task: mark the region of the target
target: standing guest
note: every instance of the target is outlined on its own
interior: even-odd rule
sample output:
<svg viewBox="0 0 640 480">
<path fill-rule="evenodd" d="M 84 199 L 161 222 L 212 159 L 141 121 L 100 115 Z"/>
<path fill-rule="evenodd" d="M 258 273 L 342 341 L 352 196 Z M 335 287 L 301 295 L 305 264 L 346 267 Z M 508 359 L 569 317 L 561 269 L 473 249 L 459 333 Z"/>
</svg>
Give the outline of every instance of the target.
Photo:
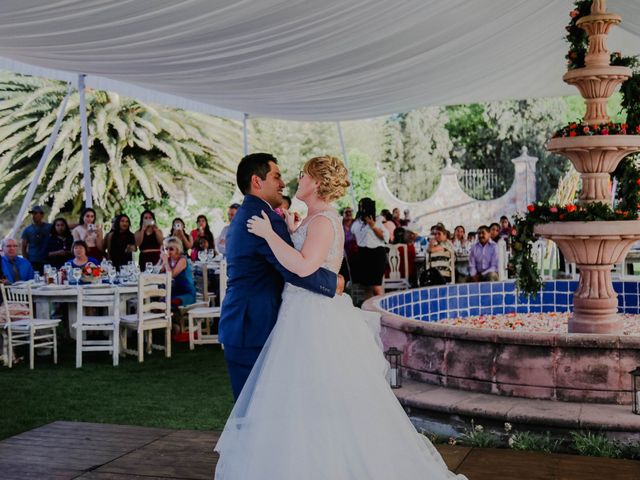
<svg viewBox="0 0 640 480">
<path fill-rule="evenodd" d="M 100 261 L 88 255 L 88 248 L 86 242 L 81 240 L 74 241 L 72 249 L 74 257 L 66 262 L 65 264 L 70 266 L 73 268 L 83 268 L 88 265 L 98 266 Z"/>
<path fill-rule="evenodd" d="M 383 209 L 380 213 L 383 218 L 383 225 L 389 232 L 389 243 L 394 243 L 394 232 L 397 227 L 396 226 L 395 222 L 393 222 L 393 217 L 391 212 L 387 209 Z"/>
<path fill-rule="evenodd" d="M 501 228 L 500 233 L 500 237 L 507 239 L 511 236 L 512 226 L 507 216 L 501 216 L 500 219 L 500 226 Z"/>
<path fill-rule="evenodd" d="M 223 228 L 220 234 L 216 240 L 216 250 L 222 254 L 226 256 L 226 238 L 229 226 L 231 223 L 237 211 L 240 207 L 240 204 L 234 203 L 229 206 L 228 211 L 228 219 L 229 223 Z"/>
<path fill-rule="evenodd" d="M 73 257 L 72 250 L 73 238 L 67 222 L 64 218 L 56 218 L 53 223 L 53 227 L 47 240 L 47 260 L 49 264 L 57 268 L 59 268 L 64 265 L 66 261 Z"/>
<path fill-rule="evenodd" d="M 407 259 L 408 265 L 404 265 L 402 261 L 399 266 L 400 274 L 404 276 L 405 274 L 405 269 L 408 269 L 408 278 L 411 285 L 417 285 L 416 250 L 414 242 L 408 243 L 406 236 L 407 230 L 403 227 L 397 227 L 394 232 L 394 239 L 393 243 L 397 245 L 402 245 L 402 248 L 407 248 Z M 401 252 L 401 258 L 403 258 L 404 252 Z M 386 269 L 390 271 L 390 267 Z"/>
<path fill-rule="evenodd" d="M 403 213 L 404 213 L 404 218 L 400 220 L 401 227 L 402 226 L 409 226 L 411 222 L 410 215 L 410 211 L 409 209 L 405 209 Z"/>
<path fill-rule="evenodd" d="M 470 281 L 476 282 L 491 281 L 496 281 L 499 279 L 498 274 L 498 252 L 496 243 L 491 240 L 490 236 L 489 227 L 483 225 L 478 230 L 478 242 L 471 247 L 469 261 Z"/>
<path fill-rule="evenodd" d="M 30 262 L 34 270 L 42 273 L 43 267 L 47 260 L 47 242 L 51 229 L 51 224 L 44 222 L 44 209 L 40 206 L 35 206 L 29 212 L 32 216 L 32 224 L 25 228 L 21 235 L 22 243 L 22 256 Z"/>
<path fill-rule="evenodd" d="M 172 225 L 170 233 L 168 237 L 174 237 L 178 238 L 181 242 L 183 246 L 183 254 L 188 257 L 188 250 L 192 248 L 194 243 L 190 236 L 186 234 L 185 229 L 185 222 L 180 218 L 173 218 Z"/>
<path fill-rule="evenodd" d="M 72 234 L 75 241 L 81 240 L 85 242 L 87 246 L 87 254 L 99 262 L 103 259 L 103 233 L 102 226 L 96 224 L 97 216 L 95 210 L 91 208 L 85 208 L 80 215 L 79 224 L 73 229 Z"/>
<path fill-rule="evenodd" d="M 356 239 L 358 250 L 358 257 L 353 274 L 355 282 L 361 284 L 366 288 L 365 299 L 382 294 L 382 281 L 386 265 L 386 245 L 389 239 L 389 231 L 382 225 L 382 219 L 376 217 L 375 206 L 375 201 L 366 197 L 359 200 L 359 209 L 356 220 L 352 224 L 351 230 Z"/>
<path fill-rule="evenodd" d="M 22 257 L 18 256 L 18 242 L 13 238 L 8 238 L 2 239 L 2 271 L 6 279 L 6 284 L 11 284 L 20 281 L 30 280 L 34 278 L 34 270 L 30 262 Z"/>
<path fill-rule="evenodd" d="M 113 222 L 111 231 L 105 236 L 105 252 L 106 256 L 113 264 L 118 269 L 133 260 L 133 253 L 137 248 L 134 234 L 130 230 L 131 223 L 129 218 L 126 214 L 121 214 L 116 216 Z"/>
<path fill-rule="evenodd" d="M 351 280 L 351 268 L 353 268 L 357 253 L 357 244 L 354 236 L 351 231 L 351 226 L 353 222 L 353 211 L 351 207 L 346 207 L 340 212 L 342 217 L 342 223 L 344 234 L 344 255 L 342 264 L 340 269 L 339 274 L 343 276 L 346 282 Z"/>
<path fill-rule="evenodd" d="M 185 255 L 183 254 L 184 248 L 178 237 L 168 237 L 164 242 L 164 250 L 161 255 L 160 259 L 162 267 L 161 271 L 170 272 L 173 280 L 173 285 L 171 291 L 171 302 L 173 306 L 186 306 L 195 303 L 196 297 L 196 290 L 190 263 Z"/>
<path fill-rule="evenodd" d="M 190 232 L 190 233 L 193 244 L 191 255 L 191 259 L 195 262 L 198 258 L 198 252 L 202 250 L 199 239 L 203 237 L 206 238 L 208 244 L 207 249 L 214 248 L 214 237 L 210 229 L 206 215 L 199 215 L 197 218 L 197 227 Z"/>
<path fill-rule="evenodd" d="M 393 221 L 396 225 L 396 227 L 402 227 L 401 222 L 400 209 L 396 207 L 392 211 L 392 219 Z"/>
<path fill-rule="evenodd" d="M 160 259 L 161 248 L 163 241 L 163 236 L 161 230 L 157 227 L 154 213 L 148 209 L 142 212 L 140 219 L 140 228 L 136 231 L 134 235 L 137 248 L 140 250 L 139 263 L 140 268 L 144 270 L 147 263 L 157 264 Z"/>
</svg>

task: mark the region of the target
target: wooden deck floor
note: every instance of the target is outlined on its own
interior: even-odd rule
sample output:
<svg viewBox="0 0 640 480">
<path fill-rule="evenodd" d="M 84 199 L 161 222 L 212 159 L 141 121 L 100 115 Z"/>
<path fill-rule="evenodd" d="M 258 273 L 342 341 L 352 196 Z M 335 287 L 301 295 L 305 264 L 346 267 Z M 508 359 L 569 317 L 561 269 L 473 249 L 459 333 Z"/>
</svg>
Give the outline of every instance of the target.
<svg viewBox="0 0 640 480">
<path fill-rule="evenodd" d="M 75 422 L 55 422 L 0 442 L 0 480 L 43 479 L 143 480 L 162 479 L 213 479 L 216 457 L 212 450 L 219 434 L 215 432 L 190 431 Z M 640 462 L 562 455 L 552 455 L 497 449 L 480 449 L 463 447 L 438 446 L 450 469 L 466 475 L 471 480 L 640 480 Z"/>
</svg>

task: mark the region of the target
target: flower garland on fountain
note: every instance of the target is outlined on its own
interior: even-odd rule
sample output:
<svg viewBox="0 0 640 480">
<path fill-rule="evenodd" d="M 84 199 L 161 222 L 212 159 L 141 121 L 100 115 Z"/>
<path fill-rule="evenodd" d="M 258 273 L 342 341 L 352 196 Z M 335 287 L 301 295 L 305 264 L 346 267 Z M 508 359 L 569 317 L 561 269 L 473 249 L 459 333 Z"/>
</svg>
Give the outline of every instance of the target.
<svg viewBox="0 0 640 480">
<path fill-rule="evenodd" d="M 571 20 L 567 28 L 570 47 L 567 57 L 569 69 L 563 77 L 565 82 L 578 88 L 586 103 L 586 112 L 582 122 L 573 122 L 560 129 L 548 143 L 547 150 L 567 156 L 581 176 L 582 186 L 579 199 L 575 204 L 565 205 L 541 204 L 529 205 L 526 215 L 516 217 L 512 237 L 513 252 L 512 265 L 516 272 L 518 289 L 525 294 L 537 294 L 543 286 L 533 257 L 532 244 L 538 235 L 556 242 L 568 261 L 576 263 L 580 270 L 580 282 L 574 296 L 574 315 L 569 325 L 569 333 L 621 333 L 622 321 L 617 315 L 617 296 L 611 283 L 611 266 L 620 261 L 634 242 L 640 238 L 640 224 L 628 221 L 637 219 L 640 206 L 640 172 L 633 157 L 624 158 L 640 151 L 640 77 L 637 59 L 609 53 L 605 46 L 609 29 L 621 22 L 620 16 L 606 11 L 606 0 L 578 0 L 570 14 Z M 607 113 L 607 101 L 620 84 L 623 98 L 622 105 L 627 114 L 626 123 L 612 123 Z M 611 205 L 611 176 L 619 180 L 616 192 L 617 204 Z"/>
</svg>

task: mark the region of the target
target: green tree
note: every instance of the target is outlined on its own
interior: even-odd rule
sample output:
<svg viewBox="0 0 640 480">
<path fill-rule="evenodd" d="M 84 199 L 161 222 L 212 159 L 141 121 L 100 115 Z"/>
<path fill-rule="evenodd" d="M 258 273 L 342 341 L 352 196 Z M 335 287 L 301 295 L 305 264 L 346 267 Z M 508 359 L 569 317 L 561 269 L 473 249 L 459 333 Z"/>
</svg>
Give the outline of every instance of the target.
<svg viewBox="0 0 640 480">
<path fill-rule="evenodd" d="M 146 104 L 109 92 L 86 89 L 86 99 L 94 206 L 108 216 L 125 208 L 132 198 L 142 199 L 145 203 L 158 204 L 165 199 L 180 199 L 196 184 L 229 198 L 233 190 L 234 173 L 241 149 L 241 129 L 236 122 L 201 114 Z M 66 83 L 5 72 L 0 75 L 0 208 L 7 210 L 22 199 L 53 128 L 59 106 L 66 92 Z M 82 206 L 82 157 L 80 139 L 79 97 L 76 91 L 69 100 L 60 131 L 36 191 L 35 202 L 50 205 L 51 217 L 62 210 L 77 212 Z"/>
<path fill-rule="evenodd" d="M 446 111 L 439 107 L 426 107 L 393 116 L 387 120 L 384 130 L 384 146 L 382 163 L 390 190 L 397 197 L 406 201 L 420 201 L 429 197 L 435 189 L 439 181 L 441 170 L 452 146 L 448 132 L 445 127 L 448 119 Z"/>
<path fill-rule="evenodd" d="M 511 159 L 519 156 L 522 146 L 527 146 L 530 155 L 538 157 L 537 170 L 537 196 L 539 200 L 547 200 L 556 189 L 559 180 L 569 168 L 569 162 L 564 158 L 547 152 L 544 146 L 553 133 L 563 124 L 567 110 L 567 102 L 561 98 L 494 102 L 479 104 L 462 105 L 447 107 L 449 121 L 446 125 L 453 143 L 452 158 L 462 169 L 490 168 L 499 171 L 500 192 L 504 194 L 513 182 L 514 169 Z"/>
</svg>

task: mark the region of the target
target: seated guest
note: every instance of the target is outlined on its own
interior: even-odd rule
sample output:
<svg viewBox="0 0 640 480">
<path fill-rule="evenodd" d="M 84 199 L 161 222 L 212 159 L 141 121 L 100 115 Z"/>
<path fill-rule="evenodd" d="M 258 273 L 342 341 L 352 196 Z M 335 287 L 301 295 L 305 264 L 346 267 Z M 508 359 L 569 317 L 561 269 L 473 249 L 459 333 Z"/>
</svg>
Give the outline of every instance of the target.
<svg viewBox="0 0 640 480">
<path fill-rule="evenodd" d="M 225 256 L 226 250 L 226 237 L 229 225 L 225 225 L 220 234 L 216 240 L 215 248 L 219 252 Z M 228 219 L 230 225 L 240 205 L 236 203 L 234 203 L 228 207 Z"/>
<path fill-rule="evenodd" d="M 455 257 L 454 250 L 452 245 L 447 238 L 447 232 L 440 224 L 433 227 L 434 236 L 430 240 L 427 250 L 429 257 L 428 268 L 436 269 L 447 283 L 451 282 L 454 272 L 451 267 L 452 261 Z"/>
<path fill-rule="evenodd" d="M 22 257 L 18 256 L 18 242 L 13 238 L 5 238 L 2 242 L 2 271 L 6 280 L 5 284 L 11 284 L 20 281 L 30 280 L 34 278 L 34 271 L 30 262 Z"/>
<path fill-rule="evenodd" d="M 105 255 L 113 264 L 118 269 L 127 264 L 133 260 L 133 253 L 137 250 L 135 238 L 134 234 L 130 231 L 130 220 L 127 215 L 123 214 L 116 216 L 113 222 L 111 231 L 105 236 Z"/>
<path fill-rule="evenodd" d="M 73 268 L 83 268 L 87 265 L 90 264 L 94 266 L 98 266 L 101 263 L 93 257 L 87 256 L 88 248 L 86 242 L 78 240 L 73 243 L 72 250 L 74 257 L 66 262 L 65 265 L 69 265 Z"/>
<path fill-rule="evenodd" d="M 392 220 L 396 225 L 396 227 L 401 227 L 402 225 L 401 226 L 402 221 L 400 213 L 400 209 L 396 207 L 392 211 Z"/>
<path fill-rule="evenodd" d="M 275 208 L 274 211 L 279 215 L 284 218 L 284 211 L 288 211 L 290 209 L 292 201 L 290 197 L 283 194 L 282 198 L 282 202 L 279 207 Z"/>
<path fill-rule="evenodd" d="M 173 283 L 171 291 L 171 301 L 173 306 L 186 306 L 195 303 L 196 297 L 196 291 L 191 266 L 183 252 L 183 245 L 177 237 L 169 237 L 164 242 L 164 250 L 161 255 L 161 271 L 170 272 L 173 279 Z"/>
<path fill-rule="evenodd" d="M 411 224 L 410 211 L 409 209 L 405 209 L 403 213 L 404 213 L 404 218 L 400 220 L 401 226 L 407 227 L 408 226 Z"/>
<path fill-rule="evenodd" d="M 43 267 L 47 260 L 47 242 L 51 229 L 51 224 L 44 222 L 44 211 L 41 206 L 34 206 L 32 210 L 29 212 L 32 216 L 32 224 L 25 228 L 21 235 L 22 241 L 22 256 L 30 262 L 35 271 L 42 273 Z"/>
<path fill-rule="evenodd" d="M 66 261 L 73 257 L 72 248 L 73 238 L 69 228 L 67 222 L 64 218 L 56 218 L 53 223 L 53 227 L 47 241 L 47 253 L 48 263 L 54 267 L 59 268 L 64 265 Z"/>
<path fill-rule="evenodd" d="M 87 249 L 87 254 L 101 262 L 103 255 L 103 233 L 102 226 L 96 224 L 97 218 L 95 210 L 91 208 L 85 208 L 82 212 L 79 220 L 79 224 L 73 229 L 72 234 L 75 241 L 80 240 L 85 241 Z"/>
<path fill-rule="evenodd" d="M 391 212 L 387 209 L 382 209 L 380 214 L 383 218 L 383 225 L 389 232 L 389 243 L 394 243 L 394 232 L 397 227 L 393 221 L 393 217 Z"/>
<path fill-rule="evenodd" d="M 198 260 L 198 252 L 202 250 L 199 243 L 200 238 L 203 237 L 207 240 L 207 249 L 214 248 L 214 237 L 210 229 L 206 215 L 199 215 L 197 218 L 197 227 L 191 231 L 191 237 L 193 244 L 191 255 L 191 259 L 194 261 Z"/>
<path fill-rule="evenodd" d="M 467 234 L 467 240 L 470 245 L 471 246 L 477 242 L 477 233 L 476 231 L 472 231 Z"/>
<path fill-rule="evenodd" d="M 498 251 L 496 243 L 491 240 L 488 226 L 481 226 L 478 230 L 478 242 L 471 247 L 469 258 L 469 265 L 470 281 L 476 282 L 489 281 L 498 281 Z"/>
<path fill-rule="evenodd" d="M 499 224 L 494 222 L 490 224 L 489 228 L 489 232 L 491 240 L 495 243 L 497 243 L 502 240 L 501 233 L 501 228 Z"/>
<path fill-rule="evenodd" d="M 471 246 L 470 241 L 469 243 L 464 227 L 461 225 L 457 225 L 454 230 L 453 241 L 452 243 L 456 259 L 455 267 L 456 271 L 456 281 L 460 283 L 464 282 L 469 275 L 469 267 L 468 258 Z"/>
</svg>

